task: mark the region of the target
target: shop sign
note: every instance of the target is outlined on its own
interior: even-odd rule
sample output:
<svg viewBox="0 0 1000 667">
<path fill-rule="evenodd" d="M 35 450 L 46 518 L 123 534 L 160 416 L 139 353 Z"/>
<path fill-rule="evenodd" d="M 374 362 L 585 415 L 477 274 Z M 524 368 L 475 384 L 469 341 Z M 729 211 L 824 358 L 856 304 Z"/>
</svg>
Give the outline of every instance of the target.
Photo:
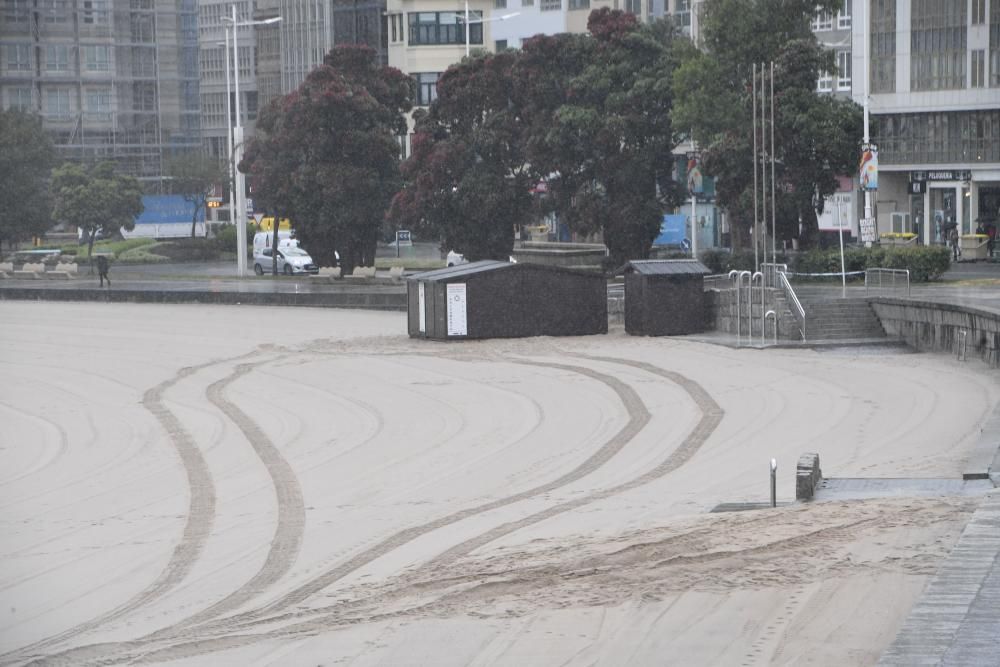
<svg viewBox="0 0 1000 667">
<path fill-rule="evenodd" d="M 971 170 L 936 170 L 934 171 L 918 171 L 910 172 L 910 182 L 939 181 L 971 181 Z"/>
<path fill-rule="evenodd" d="M 859 222 L 859 228 L 861 239 L 863 243 L 873 243 L 877 241 L 876 220 L 873 218 L 862 218 Z"/>
</svg>

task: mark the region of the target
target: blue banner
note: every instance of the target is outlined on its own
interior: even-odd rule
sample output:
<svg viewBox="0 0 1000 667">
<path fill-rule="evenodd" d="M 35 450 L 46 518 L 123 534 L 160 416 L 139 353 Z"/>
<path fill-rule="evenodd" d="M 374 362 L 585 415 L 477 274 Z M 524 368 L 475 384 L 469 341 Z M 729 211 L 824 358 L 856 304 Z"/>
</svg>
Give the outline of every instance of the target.
<svg viewBox="0 0 1000 667">
<path fill-rule="evenodd" d="M 191 223 L 194 211 L 194 203 L 184 200 L 183 195 L 146 195 L 142 199 L 145 209 L 135 220 L 136 224 L 146 224 Z M 197 222 L 205 222 L 205 209 L 201 208 L 198 213 Z"/>
</svg>

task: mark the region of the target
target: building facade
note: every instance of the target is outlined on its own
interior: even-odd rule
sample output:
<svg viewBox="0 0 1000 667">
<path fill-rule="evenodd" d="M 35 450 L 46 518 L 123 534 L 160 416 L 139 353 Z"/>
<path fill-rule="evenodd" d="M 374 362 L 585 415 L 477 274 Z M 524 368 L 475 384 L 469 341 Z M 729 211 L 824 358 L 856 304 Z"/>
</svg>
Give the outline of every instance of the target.
<svg viewBox="0 0 1000 667">
<path fill-rule="evenodd" d="M 197 149 L 200 143 L 197 0 L 4 0 L 0 25 L 0 103 L 6 108 L 17 108 L 39 113 L 62 159 L 82 162 L 113 160 L 120 171 L 137 176 L 152 193 L 162 189 L 164 164 L 173 153 Z"/>
<path fill-rule="evenodd" d="M 978 222 L 996 224 L 1000 209 L 1000 0 L 852 0 L 854 17 L 868 19 L 855 21 L 853 57 L 855 70 L 867 73 L 870 83 L 870 135 L 878 147 L 879 173 L 875 204 L 879 232 L 915 232 L 922 243 L 942 243 L 948 223 L 956 223 L 961 233 L 974 232 Z M 863 77 L 855 77 L 854 98 L 860 105 L 864 100 Z M 865 40 L 869 43 L 869 60 L 864 62 Z"/>
</svg>

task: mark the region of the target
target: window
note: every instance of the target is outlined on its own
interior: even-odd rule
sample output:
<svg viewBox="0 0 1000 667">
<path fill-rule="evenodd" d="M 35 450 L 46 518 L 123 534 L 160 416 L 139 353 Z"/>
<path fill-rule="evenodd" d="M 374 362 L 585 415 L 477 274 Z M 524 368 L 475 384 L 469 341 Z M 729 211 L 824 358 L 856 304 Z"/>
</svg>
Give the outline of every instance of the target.
<svg viewBox="0 0 1000 667">
<path fill-rule="evenodd" d="M 852 4 L 851 0 L 845 0 L 843 8 L 838 11 L 837 16 L 837 29 L 847 29 L 851 28 L 852 22 Z"/>
<path fill-rule="evenodd" d="M 110 71 L 110 46 L 99 45 L 97 46 L 83 46 L 85 67 L 87 71 Z"/>
<path fill-rule="evenodd" d="M 677 25 L 681 26 L 682 30 L 685 34 L 689 34 L 691 26 L 691 0 L 677 0 L 674 14 Z"/>
<path fill-rule="evenodd" d="M 6 44 L 6 69 L 8 72 L 15 71 L 31 71 L 31 44 Z"/>
<path fill-rule="evenodd" d="M 28 22 L 31 9 L 31 4 L 30 0 L 3 0 L 4 20 L 9 23 Z"/>
<path fill-rule="evenodd" d="M 879 161 L 887 164 L 935 164 L 965 162 L 995 162 L 1000 160 L 1000 109 L 974 111 L 872 115 L 872 138 L 879 147 Z"/>
<path fill-rule="evenodd" d="M 521 5 L 523 7 L 527 7 L 534 6 L 534 0 L 522 0 Z"/>
<path fill-rule="evenodd" d="M 625 0 L 624 5 L 624 11 L 636 15 L 640 15 L 642 10 L 642 4 L 641 0 Z"/>
<path fill-rule="evenodd" d="M 70 0 L 41 0 L 38 4 L 39 12 L 45 23 L 53 24 L 68 23 L 71 10 L 70 5 Z"/>
<path fill-rule="evenodd" d="M 30 111 L 33 109 L 32 104 L 32 91 L 30 87 L 8 88 L 8 108 L 23 111 Z"/>
<path fill-rule="evenodd" d="M 137 111 L 156 111 L 156 96 L 155 83 L 151 82 L 135 82 L 133 92 L 133 108 Z"/>
<path fill-rule="evenodd" d="M 562 9 L 561 0 L 539 0 L 539 7 L 540 11 L 558 11 Z"/>
<path fill-rule="evenodd" d="M 82 22 L 85 24 L 94 24 L 103 25 L 108 23 L 109 19 L 108 0 L 83 0 L 82 5 Z"/>
<path fill-rule="evenodd" d="M 111 116 L 111 89 L 93 89 L 86 92 L 85 97 L 86 110 L 90 116 L 106 120 L 109 120 Z"/>
<path fill-rule="evenodd" d="M 911 11 L 911 89 L 915 91 L 965 88 L 966 83 L 967 15 L 967 3 L 950 0 L 913 0 Z"/>
<path fill-rule="evenodd" d="M 498 53 L 508 50 L 508 40 L 495 40 L 495 46 L 494 50 Z"/>
<path fill-rule="evenodd" d="M 67 89 L 52 89 L 45 92 L 46 104 L 45 109 L 46 113 L 54 119 L 67 119 L 70 114 L 70 91 Z"/>
<path fill-rule="evenodd" d="M 971 21 L 973 25 L 981 25 L 985 23 L 986 15 L 986 0 L 972 0 L 972 14 Z"/>
<path fill-rule="evenodd" d="M 506 9 L 507 7 L 507 0 L 494 0 L 494 8 L 497 9 Z"/>
<path fill-rule="evenodd" d="M 971 53 L 971 79 L 970 84 L 972 88 L 982 88 L 985 84 L 985 50 L 973 50 Z"/>
<path fill-rule="evenodd" d="M 841 51 L 837 53 L 837 89 L 843 91 L 851 89 L 851 52 L 847 51 Z"/>
<path fill-rule="evenodd" d="M 828 31 L 833 29 L 833 17 L 831 13 L 827 12 L 822 12 L 817 14 L 812 23 L 812 30 L 815 32 Z"/>
<path fill-rule="evenodd" d="M 871 55 L 870 68 L 870 89 L 872 93 L 886 93 L 895 92 L 896 14 L 895 0 L 872 0 L 870 23 L 870 51 Z"/>
<path fill-rule="evenodd" d="M 63 72 L 69 70 L 69 48 L 65 45 L 46 45 L 46 71 L 53 72 Z"/>
<path fill-rule="evenodd" d="M 416 106 L 429 106 L 437 97 L 437 83 L 440 73 L 418 73 L 413 75 L 417 85 L 417 97 L 415 103 Z"/>
<path fill-rule="evenodd" d="M 585 10 L 590 8 L 590 0 L 568 0 L 568 10 Z"/>
<path fill-rule="evenodd" d="M 989 87 L 1000 87 L 1000 0 L 991 0 L 990 4 L 989 27 Z"/>
<path fill-rule="evenodd" d="M 391 39 L 391 43 L 398 43 L 404 40 L 403 27 L 403 14 L 392 14 L 388 16 Z"/>
<path fill-rule="evenodd" d="M 821 92 L 830 92 L 833 88 L 833 79 L 831 73 L 820 71 L 816 89 Z"/>
<path fill-rule="evenodd" d="M 464 15 L 457 12 L 422 12 L 409 14 L 409 45 L 429 45 L 464 44 L 466 40 L 465 34 Z M 473 44 L 483 44 L 482 11 L 470 12 L 469 42 Z"/>
</svg>

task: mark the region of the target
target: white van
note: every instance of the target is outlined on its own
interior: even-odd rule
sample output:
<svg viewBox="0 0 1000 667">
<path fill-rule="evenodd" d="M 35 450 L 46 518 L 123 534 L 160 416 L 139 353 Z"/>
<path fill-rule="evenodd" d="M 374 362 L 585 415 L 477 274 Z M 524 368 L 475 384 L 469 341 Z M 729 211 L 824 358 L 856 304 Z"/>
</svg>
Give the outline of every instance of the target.
<svg viewBox="0 0 1000 667">
<path fill-rule="evenodd" d="M 273 248 L 273 241 L 272 232 L 269 231 L 265 232 L 259 232 L 255 234 L 253 241 L 253 253 L 256 255 L 265 248 Z M 290 247 L 298 247 L 299 243 L 297 239 L 292 238 L 293 232 L 288 230 L 278 230 L 278 240 L 279 248 Z"/>
</svg>

